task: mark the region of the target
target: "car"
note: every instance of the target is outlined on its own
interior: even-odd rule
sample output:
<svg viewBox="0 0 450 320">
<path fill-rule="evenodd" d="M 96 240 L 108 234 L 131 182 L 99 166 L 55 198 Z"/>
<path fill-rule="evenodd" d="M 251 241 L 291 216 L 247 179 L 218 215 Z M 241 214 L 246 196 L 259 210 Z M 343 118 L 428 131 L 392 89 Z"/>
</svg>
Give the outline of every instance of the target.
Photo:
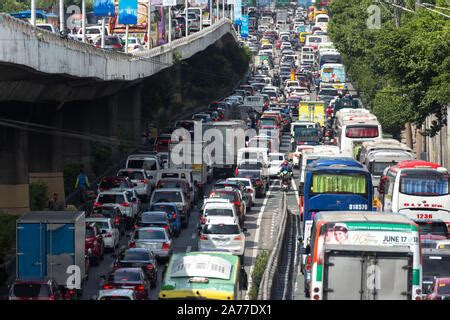
<svg viewBox="0 0 450 320">
<path fill-rule="evenodd" d="M 101 37 L 101 34 L 102 26 L 90 26 L 85 28 L 85 35 L 87 42 L 92 43 L 99 37 Z M 77 35 L 77 39 L 81 41 L 82 41 L 82 33 L 83 31 L 81 27 L 78 31 Z M 104 31 L 105 35 L 105 41 L 107 37 L 108 39 L 109 37 L 108 28 L 105 27 Z M 118 39 L 117 35 L 112 37 L 114 37 Z"/>
<path fill-rule="evenodd" d="M 109 277 L 101 277 L 105 280 L 103 286 L 103 290 L 120 289 L 132 289 L 135 293 L 137 300 L 145 300 L 149 298 L 150 284 L 148 279 L 144 272 L 143 267 L 134 267 L 132 268 L 121 268 L 117 269 L 110 273 Z"/>
<path fill-rule="evenodd" d="M 281 167 L 282 162 L 286 160 L 286 158 L 285 154 L 281 153 L 269 153 L 269 173 L 270 177 L 277 177 Z"/>
<path fill-rule="evenodd" d="M 450 250 L 446 249 L 423 248 L 421 252 L 422 260 L 422 292 L 425 294 L 429 293 L 432 285 L 436 278 L 446 278 L 450 277 Z"/>
<path fill-rule="evenodd" d="M 217 219 L 231 220 L 235 223 L 239 223 L 239 218 L 236 209 L 232 203 L 226 202 L 223 203 L 219 202 L 208 203 L 203 206 L 201 212 L 199 216 L 199 226 L 203 227 L 207 222 L 207 220 L 212 218 Z"/>
<path fill-rule="evenodd" d="M 219 189 L 223 188 L 224 189 L 230 187 L 239 191 L 246 205 L 247 209 L 251 209 L 252 205 L 253 205 L 252 201 L 252 197 L 250 193 L 242 182 L 234 180 L 224 179 L 226 180 L 219 180 L 214 184 L 213 188 Z"/>
<path fill-rule="evenodd" d="M 124 47 L 119 37 L 115 35 L 111 35 L 113 36 L 105 36 L 105 39 L 104 50 L 122 52 Z M 97 48 L 101 48 L 101 37 L 99 37 L 94 39 L 94 46 Z"/>
<path fill-rule="evenodd" d="M 226 189 L 212 189 L 209 194 L 209 198 L 218 198 L 225 199 L 229 200 L 229 202 L 234 204 L 239 217 L 239 221 L 242 226 L 245 220 L 246 210 L 246 206 L 239 191 L 229 188 Z"/>
<path fill-rule="evenodd" d="M 129 229 L 136 218 L 140 210 L 140 203 L 138 200 L 136 192 L 132 189 L 127 189 L 122 191 L 111 191 L 103 192 L 99 193 L 94 204 L 94 208 L 97 207 L 102 206 L 106 204 L 110 205 L 114 205 L 119 208 L 121 212 L 125 217 L 126 225 Z"/>
<path fill-rule="evenodd" d="M 260 174 L 263 179 L 263 183 L 265 184 L 268 189 L 270 181 L 269 168 L 269 163 L 264 161 L 263 159 L 255 160 L 257 159 L 249 159 L 239 162 L 239 163 L 236 169 L 236 173 L 238 173 L 242 170 L 257 170 L 261 173 Z"/>
<path fill-rule="evenodd" d="M 128 37 L 128 52 L 138 52 L 143 50 L 144 48 L 142 44 L 140 39 L 137 37 Z"/>
<path fill-rule="evenodd" d="M 102 234 L 96 223 L 86 223 L 85 244 L 85 248 L 87 255 L 94 265 L 98 266 L 100 263 L 100 261 L 104 259 L 104 242 Z"/>
<path fill-rule="evenodd" d="M 137 300 L 137 298 L 134 290 L 130 289 L 108 289 L 106 290 L 99 290 L 99 291 L 98 295 L 93 297 L 93 300 L 104 300 L 102 301 L 109 300 Z"/>
<path fill-rule="evenodd" d="M 181 216 L 178 209 L 176 204 L 174 203 L 153 203 L 155 204 L 150 204 L 148 208 L 148 211 L 162 211 L 166 212 L 167 215 L 171 224 L 172 229 L 176 238 L 181 234 L 182 223 L 181 225 Z"/>
<path fill-rule="evenodd" d="M 134 185 L 128 177 L 108 176 L 110 177 L 103 177 L 100 181 L 97 188 L 97 193 L 99 193 L 107 191 L 116 191 L 126 189 L 130 189 L 134 187 Z"/>
<path fill-rule="evenodd" d="M 435 278 L 433 283 L 431 287 L 429 288 L 428 293 L 426 296 L 426 300 L 450 300 L 450 277 L 445 277 L 447 278 Z"/>
<path fill-rule="evenodd" d="M 242 264 L 245 254 L 245 234 L 247 231 L 246 227 L 241 229 L 239 223 L 233 223 L 230 221 L 221 222 L 210 220 L 203 228 L 199 228 L 200 234 L 198 244 L 199 251 L 227 251 L 239 256 Z"/>
<path fill-rule="evenodd" d="M 151 226 L 161 227 L 165 229 L 170 233 L 168 234 L 172 237 L 174 233 L 170 222 L 166 212 L 164 211 L 148 211 L 142 213 L 136 222 L 135 228 L 144 227 L 153 227 Z"/>
<path fill-rule="evenodd" d="M 244 178 L 239 178 L 235 177 L 233 178 L 228 178 L 227 181 L 238 181 L 242 183 L 246 188 L 247 192 L 250 194 L 251 198 L 251 208 L 255 202 L 256 197 L 255 194 L 255 189 L 251 180 L 252 179 Z"/>
<path fill-rule="evenodd" d="M 120 169 L 117 174 L 117 176 L 122 177 L 128 177 L 133 184 L 133 188 L 142 201 L 148 201 L 149 198 L 152 192 L 152 189 L 149 177 L 146 170 L 142 169 Z"/>
<path fill-rule="evenodd" d="M 188 13 L 189 32 L 196 32 L 200 31 L 200 18 L 197 14 L 193 13 Z"/>
<path fill-rule="evenodd" d="M 208 123 L 213 121 L 212 120 L 210 115 L 206 113 L 197 113 L 199 114 L 195 114 L 192 116 L 192 120 L 196 121 L 200 121 L 204 123 Z"/>
<path fill-rule="evenodd" d="M 53 25 L 49 23 L 37 23 L 36 25 L 36 29 L 37 28 L 51 32 L 55 34 L 59 33 L 59 29 Z"/>
<path fill-rule="evenodd" d="M 164 134 L 157 135 L 159 136 L 155 139 L 155 141 L 154 145 L 157 152 L 168 152 L 170 147 L 171 137 L 172 136 L 171 133 L 164 133 Z"/>
<path fill-rule="evenodd" d="M 85 219 L 87 223 L 95 223 L 99 228 L 103 238 L 104 246 L 106 248 L 113 250 L 118 247 L 120 239 L 120 234 L 119 230 L 115 226 L 113 220 L 109 218 L 97 217 L 90 217 Z"/>
<path fill-rule="evenodd" d="M 121 213 L 119 208 L 115 206 L 106 205 L 102 206 L 93 208 L 93 210 L 89 217 L 101 217 L 108 218 L 112 219 L 114 225 L 119 231 L 121 235 L 125 235 L 126 225 L 125 218 Z"/>
<path fill-rule="evenodd" d="M 445 240 L 449 238 L 448 228 L 445 222 L 441 220 L 431 220 L 413 219 L 419 225 L 419 229 L 421 240 L 425 239 L 436 240 Z"/>
<path fill-rule="evenodd" d="M 58 285 L 54 279 L 46 277 L 35 277 L 37 278 L 17 279 L 9 286 L 8 300 L 67 300 L 71 298 L 69 293 Z"/>
<path fill-rule="evenodd" d="M 265 183 L 266 179 L 267 178 L 263 177 L 260 170 L 252 170 L 242 169 L 237 172 L 237 173 L 236 177 L 241 178 L 246 178 L 251 180 L 255 188 L 255 197 L 258 198 L 262 198 L 266 195 L 268 187 L 267 183 Z"/>
<path fill-rule="evenodd" d="M 180 23 L 177 19 L 172 19 L 172 39 L 176 39 L 181 38 L 183 33 L 182 28 L 183 28 Z"/>
<path fill-rule="evenodd" d="M 186 36 L 186 21 L 185 16 L 177 16 L 173 19 L 176 20 L 178 22 L 178 26 L 179 26 L 181 30 L 181 34 L 182 36 Z"/>
<path fill-rule="evenodd" d="M 122 250 L 115 258 L 113 266 L 114 270 L 122 268 L 133 267 L 142 267 L 146 275 L 149 280 L 152 287 L 156 287 L 158 275 L 158 263 L 154 254 L 152 251 L 146 248 L 127 248 L 129 249 Z"/>
<path fill-rule="evenodd" d="M 194 200 L 193 202 L 194 196 L 193 191 L 189 183 L 186 179 L 174 178 L 161 178 L 163 179 L 159 179 L 156 185 L 156 189 L 165 189 L 178 188 L 183 190 L 183 193 L 186 200 L 189 204 L 189 207 L 192 208 L 194 204 Z"/>
<path fill-rule="evenodd" d="M 159 260 L 165 259 L 169 259 L 173 255 L 172 241 L 168 231 L 166 229 L 159 227 L 144 227 L 142 228 L 138 228 L 134 230 L 130 238 L 128 245 L 129 248 L 146 248 L 152 251 L 156 256 Z"/>
<path fill-rule="evenodd" d="M 150 200 L 150 204 L 163 203 L 175 203 L 179 211 L 181 218 L 182 227 L 185 228 L 188 226 L 190 214 L 190 205 L 185 197 L 182 189 L 178 188 L 172 188 L 168 189 L 155 189 Z"/>
<path fill-rule="evenodd" d="M 145 169 L 146 171 L 152 187 L 156 184 L 156 178 L 158 171 L 162 169 L 162 165 L 159 158 L 154 154 L 133 154 L 128 156 L 125 166 L 126 169 Z"/>
</svg>

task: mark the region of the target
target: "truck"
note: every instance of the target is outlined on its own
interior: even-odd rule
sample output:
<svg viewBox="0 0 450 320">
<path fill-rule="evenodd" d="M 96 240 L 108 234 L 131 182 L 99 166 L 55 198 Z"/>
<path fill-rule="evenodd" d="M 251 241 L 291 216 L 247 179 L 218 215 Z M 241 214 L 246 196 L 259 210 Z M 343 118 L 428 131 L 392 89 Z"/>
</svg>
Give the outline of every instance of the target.
<svg viewBox="0 0 450 320">
<path fill-rule="evenodd" d="M 203 139 L 207 144 L 204 151 L 211 157 L 211 164 L 213 177 L 228 177 L 233 175 L 237 162 L 237 153 L 239 149 L 245 146 L 245 133 L 248 127 L 245 121 L 241 120 L 231 120 L 227 121 L 219 121 L 202 125 Z"/>
<path fill-rule="evenodd" d="M 87 262 L 85 248 L 86 228 L 84 212 L 62 211 L 32 211 L 19 218 L 16 223 L 16 278 L 19 280 L 47 277 L 54 279 L 59 286 L 75 292 L 80 296 L 84 281 L 87 275 L 87 270 L 86 266 Z"/>
</svg>

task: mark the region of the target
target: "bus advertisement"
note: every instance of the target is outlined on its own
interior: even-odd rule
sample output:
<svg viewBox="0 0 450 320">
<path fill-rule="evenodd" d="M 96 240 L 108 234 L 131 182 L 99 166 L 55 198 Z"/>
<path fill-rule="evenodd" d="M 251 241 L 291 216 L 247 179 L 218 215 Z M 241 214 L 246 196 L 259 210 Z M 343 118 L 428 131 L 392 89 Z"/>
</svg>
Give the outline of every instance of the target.
<svg viewBox="0 0 450 320">
<path fill-rule="evenodd" d="M 305 286 L 305 290 L 312 300 L 420 300 L 422 292 L 421 277 L 422 272 L 418 226 L 404 215 L 372 212 L 324 212 L 316 215 L 313 224 L 306 269 L 309 274 Z"/>
</svg>

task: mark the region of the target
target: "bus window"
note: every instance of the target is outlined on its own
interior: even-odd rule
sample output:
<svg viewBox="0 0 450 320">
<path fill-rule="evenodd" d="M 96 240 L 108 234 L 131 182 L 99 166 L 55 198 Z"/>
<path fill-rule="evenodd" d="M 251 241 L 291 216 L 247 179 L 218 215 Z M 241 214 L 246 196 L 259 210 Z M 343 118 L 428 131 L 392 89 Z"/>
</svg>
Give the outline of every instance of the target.
<svg viewBox="0 0 450 320">
<path fill-rule="evenodd" d="M 367 189 L 366 176 L 362 175 L 347 175 L 325 174 L 314 174 L 312 179 L 312 183 L 310 189 L 310 194 L 337 193 L 343 193 L 358 194 L 367 195 Z"/>
<path fill-rule="evenodd" d="M 445 195 L 449 194 L 449 175 L 435 171 L 425 170 L 410 170 L 408 171 L 403 171 L 401 175 L 400 182 L 400 193 L 411 195 L 430 196 Z"/>
<path fill-rule="evenodd" d="M 347 127 L 345 132 L 347 138 L 375 138 L 379 136 L 378 127 L 376 126 L 365 126 L 361 127 Z"/>
</svg>

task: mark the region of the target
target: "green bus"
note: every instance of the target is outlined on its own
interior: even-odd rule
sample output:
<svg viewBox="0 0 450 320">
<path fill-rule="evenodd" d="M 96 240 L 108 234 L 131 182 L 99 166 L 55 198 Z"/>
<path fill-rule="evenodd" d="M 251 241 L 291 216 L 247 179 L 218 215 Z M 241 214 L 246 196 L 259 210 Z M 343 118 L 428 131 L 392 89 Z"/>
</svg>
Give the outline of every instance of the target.
<svg viewBox="0 0 450 320">
<path fill-rule="evenodd" d="M 238 300 L 243 299 L 243 291 L 247 289 L 248 280 L 246 271 L 241 264 L 239 257 L 227 252 L 192 252 L 188 253 L 177 253 L 172 256 L 164 272 L 162 285 L 159 294 L 159 299 L 202 299 L 225 300 Z"/>
</svg>

